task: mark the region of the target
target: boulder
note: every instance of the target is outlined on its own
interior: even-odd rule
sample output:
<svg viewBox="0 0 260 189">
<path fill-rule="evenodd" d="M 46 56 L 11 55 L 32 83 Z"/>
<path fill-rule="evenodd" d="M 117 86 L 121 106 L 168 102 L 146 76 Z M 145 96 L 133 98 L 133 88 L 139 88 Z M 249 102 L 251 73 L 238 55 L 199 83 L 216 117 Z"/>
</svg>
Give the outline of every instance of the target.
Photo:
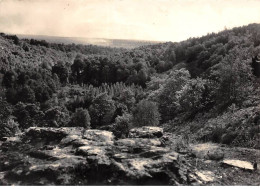
<svg viewBox="0 0 260 189">
<path fill-rule="evenodd" d="M 147 126 L 143 126 L 145 127 L 135 128 L 134 128 L 129 131 L 129 138 L 158 138 L 163 136 L 163 128 L 157 127 Z"/>
<path fill-rule="evenodd" d="M 207 156 L 209 160 L 213 160 L 218 161 L 223 159 L 224 157 L 224 152 L 221 150 L 217 150 L 213 151 L 208 151 Z"/>
</svg>

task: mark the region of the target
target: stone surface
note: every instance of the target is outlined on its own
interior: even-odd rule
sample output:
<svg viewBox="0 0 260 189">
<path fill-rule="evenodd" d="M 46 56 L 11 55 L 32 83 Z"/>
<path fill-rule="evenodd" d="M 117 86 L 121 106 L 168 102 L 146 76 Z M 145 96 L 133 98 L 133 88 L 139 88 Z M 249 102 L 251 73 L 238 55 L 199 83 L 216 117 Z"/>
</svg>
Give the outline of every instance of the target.
<svg viewBox="0 0 260 189">
<path fill-rule="evenodd" d="M 213 182 L 215 178 L 215 176 L 213 172 L 209 171 L 198 171 L 194 174 L 197 174 L 197 177 L 198 175 L 200 179 L 205 183 L 209 182 Z"/>
<path fill-rule="evenodd" d="M 158 139 L 150 139 L 134 138 L 128 138 L 126 139 L 120 139 L 116 141 L 116 145 L 121 146 L 129 146 L 133 147 L 138 146 L 161 146 L 161 141 Z"/>
<path fill-rule="evenodd" d="M 50 128 L 34 127 L 27 129 L 19 138 L 9 138 L 2 142 L 0 149 L 0 185 L 100 185 L 188 185 L 196 183 L 205 183 L 207 179 L 200 178 L 195 172 L 194 168 L 186 162 L 184 158 L 177 153 L 172 151 L 170 147 L 164 147 L 156 135 L 149 135 L 155 138 L 130 138 L 115 140 L 113 135 L 110 131 L 96 130 L 87 130 L 85 131 L 81 128 Z M 150 129 L 148 133 L 158 133 L 160 129 Z"/>
<path fill-rule="evenodd" d="M 163 136 L 163 129 L 159 127 L 145 126 L 144 127 L 136 128 L 131 129 L 129 132 L 129 138 L 154 138 L 158 137 L 158 138 Z"/>
<path fill-rule="evenodd" d="M 87 130 L 84 132 L 83 139 L 85 139 L 98 142 L 113 142 L 114 138 L 114 136 L 112 132 L 108 131 L 98 130 L 94 130 L 94 129 L 92 130 Z"/>
<path fill-rule="evenodd" d="M 217 150 L 213 151 L 208 151 L 207 156 L 209 160 L 214 160 L 218 161 L 223 159 L 224 157 L 224 152 L 220 150 Z"/>
<path fill-rule="evenodd" d="M 201 144 L 197 144 L 191 145 L 190 146 L 191 155 L 201 159 L 214 160 L 219 161 L 217 160 L 222 160 L 224 157 L 224 153 L 218 145 L 211 143 L 205 143 Z"/>
<path fill-rule="evenodd" d="M 254 169 L 253 164 L 249 162 L 245 161 L 238 160 L 234 159 L 226 159 L 222 161 L 223 165 L 226 165 L 236 167 L 247 170 L 249 170 L 253 171 Z"/>
</svg>

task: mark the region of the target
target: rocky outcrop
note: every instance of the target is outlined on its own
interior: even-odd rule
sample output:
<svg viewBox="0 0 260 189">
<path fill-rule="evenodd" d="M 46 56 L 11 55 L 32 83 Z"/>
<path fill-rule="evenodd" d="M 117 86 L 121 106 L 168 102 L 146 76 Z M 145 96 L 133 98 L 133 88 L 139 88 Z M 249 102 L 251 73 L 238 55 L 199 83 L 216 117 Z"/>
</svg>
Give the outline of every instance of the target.
<svg viewBox="0 0 260 189">
<path fill-rule="evenodd" d="M 82 128 L 49 128 L 33 127 L 28 129 L 21 135 L 15 138 L 8 138 L 0 145 L 0 185 L 105 185 L 188 185 L 206 183 L 209 176 L 202 176 L 202 173 L 197 174 L 195 169 L 187 163 L 184 156 L 172 151 L 170 147 L 163 145 L 159 137 L 163 134 L 162 129 L 147 127 L 132 129 L 130 138 L 116 140 L 111 132 L 98 130 L 85 130 Z"/>
<path fill-rule="evenodd" d="M 129 137 L 132 138 L 151 138 L 158 137 L 158 138 L 163 136 L 163 129 L 159 127 L 145 126 L 144 127 L 136 128 L 131 129 L 129 132 Z"/>
</svg>

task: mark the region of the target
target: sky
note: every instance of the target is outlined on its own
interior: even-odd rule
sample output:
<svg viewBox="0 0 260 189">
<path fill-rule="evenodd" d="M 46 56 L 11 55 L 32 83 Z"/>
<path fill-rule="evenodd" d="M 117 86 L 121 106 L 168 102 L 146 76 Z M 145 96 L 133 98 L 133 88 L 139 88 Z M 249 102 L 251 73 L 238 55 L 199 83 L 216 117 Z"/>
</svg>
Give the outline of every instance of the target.
<svg viewBox="0 0 260 189">
<path fill-rule="evenodd" d="M 221 31 L 225 28 L 230 29 L 237 26 L 241 26 L 253 23 L 260 23 L 260 0 L 0 0 L 0 32 L 15 34 L 47 35 L 52 36 L 75 37 L 122 39 L 130 39 L 160 41 L 171 41 L 176 42 L 184 40 L 191 37 L 199 37 L 208 33 Z"/>
</svg>

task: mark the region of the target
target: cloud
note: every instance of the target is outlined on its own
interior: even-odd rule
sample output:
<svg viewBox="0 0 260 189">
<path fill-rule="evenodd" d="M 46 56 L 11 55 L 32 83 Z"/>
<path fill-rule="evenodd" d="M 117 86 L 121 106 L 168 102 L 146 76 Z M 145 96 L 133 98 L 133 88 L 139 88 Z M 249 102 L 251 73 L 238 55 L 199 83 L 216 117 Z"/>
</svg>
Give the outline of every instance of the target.
<svg viewBox="0 0 260 189">
<path fill-rule="evenodd" d="M 254 0 L 157 0 L 0 0 L 0 31 L 8 33 L 65 36 L 99 38 L 139 39 L 152 40 L 179 41 L 191 37 L 204 35 L 208 33 L 223 30 L 225 26 L 229 28 L 244 25 L 255 22 L 260 22 L 260 1 Z"/>
</svg>

